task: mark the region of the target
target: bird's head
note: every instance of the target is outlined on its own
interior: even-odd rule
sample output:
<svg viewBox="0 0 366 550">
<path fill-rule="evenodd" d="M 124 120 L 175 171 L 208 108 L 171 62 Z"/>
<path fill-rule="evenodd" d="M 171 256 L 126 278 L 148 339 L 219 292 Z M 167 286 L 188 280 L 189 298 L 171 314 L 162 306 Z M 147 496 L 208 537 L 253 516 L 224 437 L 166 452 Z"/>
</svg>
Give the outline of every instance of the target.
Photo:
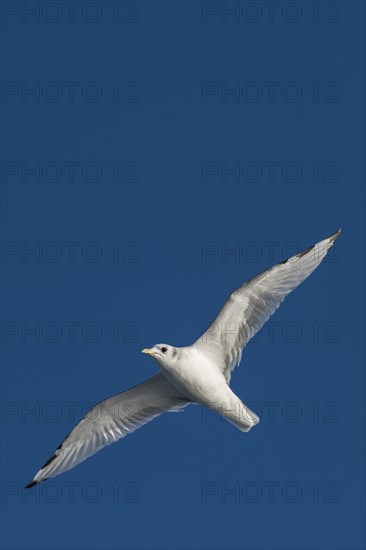
<svg viewBox="0 0 366 550">
<path fill-rule="evenodd" d="M 148 354 L 152 356 L 157 362 L 161 366 L 167 368 L 171 367 L 177 359 L 179 354 L 178 352 L 178 348 L 176 348 L 167 344 L 157 344 L 150 348 L 146 348 L 142 350 L 142 353 Z"/>
</svg>

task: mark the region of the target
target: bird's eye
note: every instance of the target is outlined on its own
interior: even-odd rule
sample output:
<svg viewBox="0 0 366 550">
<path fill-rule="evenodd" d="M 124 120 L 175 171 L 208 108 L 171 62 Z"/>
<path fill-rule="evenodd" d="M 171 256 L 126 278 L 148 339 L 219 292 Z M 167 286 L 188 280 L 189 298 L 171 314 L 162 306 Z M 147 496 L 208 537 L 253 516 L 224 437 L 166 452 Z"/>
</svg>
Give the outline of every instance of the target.
<svg viewBox="0 0 366 550">
<path fill-rule="evenodd" d="M 167 352 L 167 348 L 166 347 L 162 347 L 161 349 L 162 353 L 166 353 Z"/>
</svg>

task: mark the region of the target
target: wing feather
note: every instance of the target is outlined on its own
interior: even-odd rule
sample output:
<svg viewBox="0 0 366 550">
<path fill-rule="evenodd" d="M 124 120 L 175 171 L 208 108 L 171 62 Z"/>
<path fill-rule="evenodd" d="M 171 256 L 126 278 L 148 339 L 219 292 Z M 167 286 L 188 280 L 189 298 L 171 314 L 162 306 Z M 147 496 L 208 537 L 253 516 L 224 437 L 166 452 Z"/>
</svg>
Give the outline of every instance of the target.
<svg viewBox="0 0 366 550">
<path fill-rule="evenodd" d="M 126 436 L 164 412 L 178 410 L 188 405 L 190 401 L 168 382 L 163 374 L 159 373 L 141 384 L 127 391 L 114 396 L 99 403 L 78 423 L 27 486 L 29 488 L 44 480 L 62 473 L 72 468 L 108 445 Z"/>
<path fill-rule="evenodd" d="M 231 294 L 213 323 L 194 345 L 205 348 L 206 352 L 219 358 L 220 366 L 227 380 L 230 381 L 231 372 L 240 362 L 243 349 L 247 343 L 259 330 L 280 305 L 286 296 L 305 280 L 318 266 L 340 234 L 340 230 L 335 234 L 285 261 L 263 272 L 246 282 Z"/>
</svg>

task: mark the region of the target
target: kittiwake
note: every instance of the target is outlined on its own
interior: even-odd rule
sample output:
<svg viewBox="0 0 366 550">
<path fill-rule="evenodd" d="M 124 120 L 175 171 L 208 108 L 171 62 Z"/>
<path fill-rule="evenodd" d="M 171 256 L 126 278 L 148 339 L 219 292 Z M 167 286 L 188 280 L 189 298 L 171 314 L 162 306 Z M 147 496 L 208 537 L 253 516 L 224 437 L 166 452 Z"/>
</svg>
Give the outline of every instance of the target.
<svg viewBox="0 0 366 550">
<path fill-rule="evenodd" d="M 243 432 L 247 432 L 260 421 L 258 416 L 252 411 L 234 394 L 229 385 L 232 371 L 240 363 L 243 349 L 250 339 L 257 333 L 286 297 L 316 269 L 340 234 L 340 230 L 328 238 L 261 273 L 243 284 L 230 295 L 213 323 L 197 341 L 188 347 L 176 347 L 166 344 L 158 344 L 141 352 L 152 355 L 161 371 L 137 386 L 100 402 L 76 425 L 26 487 L 29 488 L 47 479 L 58 475 L 74 467 L 104 447 L 126 436 L 164 412 L 181 410 L 189 404 L 196 403 L 209 407 L 221 415 Z"/>
</svg>

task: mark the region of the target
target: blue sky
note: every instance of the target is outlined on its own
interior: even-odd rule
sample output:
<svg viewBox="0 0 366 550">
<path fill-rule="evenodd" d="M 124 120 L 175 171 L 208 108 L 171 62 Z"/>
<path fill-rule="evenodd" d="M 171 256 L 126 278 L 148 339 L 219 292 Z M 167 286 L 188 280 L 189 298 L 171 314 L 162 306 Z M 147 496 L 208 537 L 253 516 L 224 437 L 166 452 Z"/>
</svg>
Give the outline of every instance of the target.
<svg viewBox="0 0 366 550">
<path fill-rule="evenodd" d="M 61 2 L 44 2 L 35 15 L 29 11 L 33 3 L 2 2 L 2 99 L 3 121 L 2 160 L 2 545 L 9 550 L 141 549 L 356 550 L 364 548 L 364 149 L 364 5 L 360 2 L 295 2 L 270 11 L 265 2 L 222 4 L 218 2 L 76 2 L 73 13 Z M 90 404 L 128 388 L 157 372 L 155 363 L 139 351 L 161 340 L 178 346 L 193 343 L 233 289 L 257 273 L 335 232 L 340 226 L 343 232 L 333 252 L 312 276 L 288 298 L 246 350 L 232 380 L 233 390 L 261 416 L 261 423 L 247 435 L 195 405 L 178 414 L 166 414 L 67 473 L 25 493 L 23 488 Z"/>
</svg>

